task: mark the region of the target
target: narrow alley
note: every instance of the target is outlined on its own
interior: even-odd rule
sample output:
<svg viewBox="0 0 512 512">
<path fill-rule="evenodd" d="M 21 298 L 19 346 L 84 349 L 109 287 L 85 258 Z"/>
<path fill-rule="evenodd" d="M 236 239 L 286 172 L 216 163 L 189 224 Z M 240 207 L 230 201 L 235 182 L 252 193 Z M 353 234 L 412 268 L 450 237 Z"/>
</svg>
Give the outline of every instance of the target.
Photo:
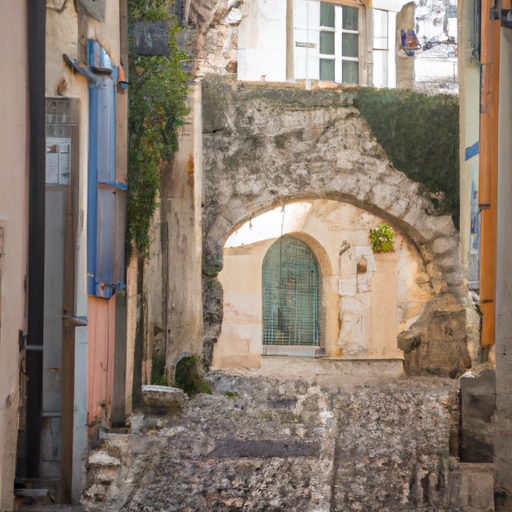
<svg viewBox="0 0 512 512">
<path fill-rule="evenodd" d="M 0 0 L 0 93 L 0 484 L 0 512 L 416 512 L 512 512 L 512 320 L 509 290 L 512 286 L 512 174 L 512 8 L 502 0 Z"/>
</svg>

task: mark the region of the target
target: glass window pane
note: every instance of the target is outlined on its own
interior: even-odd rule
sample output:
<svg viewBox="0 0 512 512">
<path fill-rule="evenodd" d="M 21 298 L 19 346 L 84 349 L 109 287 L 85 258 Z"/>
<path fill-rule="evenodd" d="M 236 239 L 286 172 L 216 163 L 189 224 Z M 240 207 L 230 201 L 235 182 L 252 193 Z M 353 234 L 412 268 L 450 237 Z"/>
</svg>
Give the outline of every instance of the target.
<svg viewBox="0 0 512 512">
<path fill-rule="evenodd" d="M 335 8 L 334 4 L 324 2 L 320 2 L 320 22 L 321 26 L 331 27 L 334 28 L 335 24 Z"/>
<path fill-rule="evenodd" d="M 330 32 L 320 31 L 320 54 L 334 55 L 335 51 L 335 36 L 334 32 Z"/>
<path fill-rule="evenodd" d="M 331 59 L 320 59 L 320 80 L 326 81 L 330 81 L 335 82 L 335 61 Z"/>
<path fill-rule="evenodd" d="M 347 57 L 358 57 L 358 41 L 359 35 L 350 33 L 342 33 L 342 56 Z"/>
<path fill-rule="evenodd" d="M 359 10 L 355 7 L 342 6 L 342 29 L 347 30 L 358 30 L 358 14 Z"/>
<path fill-rule="evenodd" d="M 359 83 L 358 74 L 358 61 L 352 61 L 342 60 L 342 83 L 350 83 L 357 84 Z"/>
</svg>

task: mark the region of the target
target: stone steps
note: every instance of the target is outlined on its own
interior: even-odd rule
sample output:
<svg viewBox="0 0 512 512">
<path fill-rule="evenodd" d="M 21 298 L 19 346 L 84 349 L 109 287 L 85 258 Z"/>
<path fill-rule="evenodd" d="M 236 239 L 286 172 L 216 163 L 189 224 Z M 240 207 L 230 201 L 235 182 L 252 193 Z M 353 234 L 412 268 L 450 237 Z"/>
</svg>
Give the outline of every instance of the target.
<svg viewBox="0 0 512 512">
<path fill-rule="evenodd" d="M 146 430 L 157 427 L 161 422 L 182 411 L 185 398 L 183 390 L 164 386 L 143 386 L 144 413 L 132 416 L 131 428 L 113 428 L 106 430 L 102 429 L 99 433 L 100 447 L 89 454 L 87 475 L 88 487 L 84 492 L 82 500 L 84 503 L 107 502 L 122 499 L 122 497 L 132 485 L 131 475 L 133 471 L 132 464 L 132 455 L 134 439 L 136 444 L 135 456 L 140 456 L 140 452 L 144 452 L 144 437 L 139 435 Z"/>
</svg>

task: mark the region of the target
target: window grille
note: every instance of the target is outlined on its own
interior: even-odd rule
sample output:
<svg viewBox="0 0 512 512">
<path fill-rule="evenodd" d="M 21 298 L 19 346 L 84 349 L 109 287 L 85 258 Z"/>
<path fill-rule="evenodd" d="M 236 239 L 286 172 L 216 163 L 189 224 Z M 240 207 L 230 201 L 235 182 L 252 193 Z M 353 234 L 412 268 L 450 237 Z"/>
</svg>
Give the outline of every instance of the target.
<svg viewBox="0 0 512 512">
<path fill-rule="evenodd" d="M 319 346 L 319 314 L 320 274 L 316 258 L 306 243 L 294 237 L 284 236 L 275 242 L 264 257 L 263 268 L 263 344 L 268 345 L 296 345 Z"/>
</svg>

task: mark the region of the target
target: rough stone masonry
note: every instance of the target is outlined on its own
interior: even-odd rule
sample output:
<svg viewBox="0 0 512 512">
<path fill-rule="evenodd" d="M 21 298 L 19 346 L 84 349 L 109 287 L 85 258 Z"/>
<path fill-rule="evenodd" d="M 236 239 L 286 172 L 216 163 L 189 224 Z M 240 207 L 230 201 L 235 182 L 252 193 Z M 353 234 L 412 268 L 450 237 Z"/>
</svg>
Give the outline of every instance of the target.
<svg viewBox="0 0 512 512">
<path fill-rule="evenodd" d="M 465 509 L 468 487 L 452 453 L 457 451 L 458 412 L 456 383 L 452 380 L 436 378 L 369 379 L 339 378 L 289 378 L 219 372 L 208 376 L 214 390 L 214 395 L 200 395 L 184 403 L 183 415 L 172 418 L 146 417 L 143 433 L 126 435 L 126 450 L 120 454 L 118 438 L 102 448 L 120 458 L 119 469 L 125 473 L 109 491 L 107 479 L 90 481 L 89 498 L 97 501 L 88 501 L 88 510 L 161 511 L 306 511 L 373 511 L 386 512 L 409 511 L 487 511 L 492 509 L 492 484 L 489 498 L 476 484 L 469 489 L 470 507 Z"/>
<path fill-rule="evenodd" d="M 223 315 L 222 286 L 216 277 L 222 266 L 222 248 L 227 238 L 239 225 L 274 207 L 296 201 L 315 199 L 328 199 L 350 203 L 384 219 L 401 232 L 421 256 L 434 296 L 425 306 L 415 322 L 399 335 L 398 346 L 405 352 L 405 369 L 410 374 L 456 375 L 471 365 L 468 349 L 466 294 L 460 266 L 458 233 L 450 216 L 438 213 L 419 185 L 394 168 L 359 112 L 352 104 L 357 90 L 306 90 L 296 87 L 273 84 L 250 84 L 216 76 L 203 80 L 203 156 L 204 166 L 203 267 L 204 345 L 206 362 L 211 360 L 212 347 L 220 333 Z"/>
</svg>

